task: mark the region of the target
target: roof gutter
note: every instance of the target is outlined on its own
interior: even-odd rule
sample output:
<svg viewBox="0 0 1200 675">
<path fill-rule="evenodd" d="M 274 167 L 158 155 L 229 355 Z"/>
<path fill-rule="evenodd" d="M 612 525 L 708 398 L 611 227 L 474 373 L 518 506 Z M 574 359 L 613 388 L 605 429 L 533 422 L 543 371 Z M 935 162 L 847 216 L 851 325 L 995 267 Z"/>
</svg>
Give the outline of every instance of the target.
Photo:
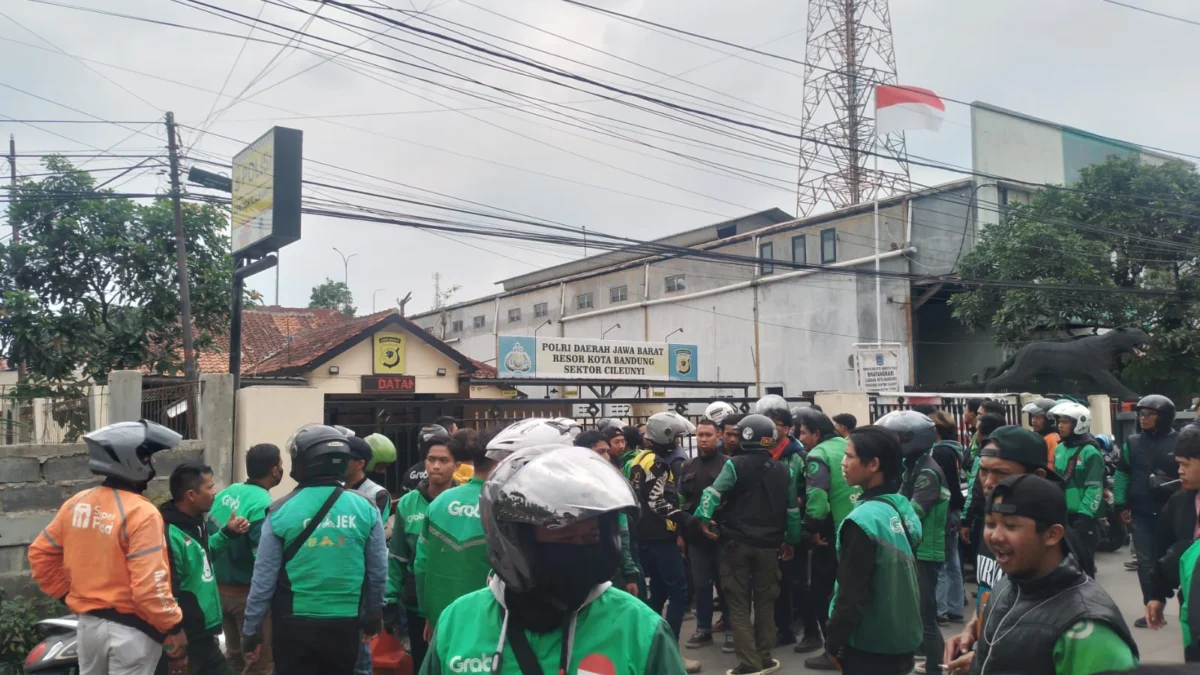
<svg viewBox="0 0 1200 675">
<path fill-rule="evenodd" d="M 569 316 L 564 316 L 559 320 L 563 323 L 606 315 L 627 310 L 632 307 L 648 307 L 707 297 L 719 294 L 748 288 L 776 283 L 820 273 L 827 268 L 848 268 L 875 261 L 876 256 L 871 256 L 825 265 L 822 269 L 808 270 L 801 270 L 775 275 L 771 275 L 694 293 L 651 300 L 645 300 L 639 303 L 622 305 Z M 879 255 L 880 260 L 893 258 L 916 252 L 916 247 L 908 247 Z"/>
</svg>

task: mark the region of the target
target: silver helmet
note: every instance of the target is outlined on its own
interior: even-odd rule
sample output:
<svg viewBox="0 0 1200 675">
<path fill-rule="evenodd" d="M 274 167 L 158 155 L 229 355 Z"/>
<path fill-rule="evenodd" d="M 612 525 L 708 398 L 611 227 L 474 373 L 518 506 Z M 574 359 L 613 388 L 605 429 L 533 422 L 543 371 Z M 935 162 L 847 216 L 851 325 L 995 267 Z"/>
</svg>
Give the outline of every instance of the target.
<svg viewBox="0 0 1200 675">
<path fill-rule="evenodd" d="M 623 512 L 636 517 L 639 504 L 628 481 L 603 457 L 587 449 L 561 445 L 550 445 L 518 450 L 498 464 L 484 485 L 479 500 L 480 512 L 492 567 L 507 588 L 519 593 L 533 590 L 537 585 L 533 539 L 523 527 L 561 528 L 578 522 Z M 615 550 L 614 560 L 619 559 L 620 539 L 615 524 L 601 528 L 602 542 Z"/>
<path fill-rule="evenodd" d="M 885 428 L 897 435 L 901 444 L 901 453 L 903 457 L 910 457 L 918 455 L 931 449 L 937 440 L 934 422 L 927 416 L 914 410 L 896 410 L 886 414 L 878 419 L 875 424 Z"/>
<path fill-rule="evenodd" d="M 571 418 L 531 418 L 519 421 L 503 429 L 487 444 L 486 455 L 488 459 L 501 460 L 518 450 L 529 447 L 558 443 L 570 445 L 582 429 L 581 425 Z"/>
<path fill-rule="evenodd" d="M 737 414 L 737 410 L 730 402 L 719 400 L 711 403 L 706 409 L 704 413 L 704 417 L 720 425 L 722 419 L 727 416 Z"/>
<path fill-rule="evenodd" d="M 694 431 L 694 426 L 679 414 L 672 412 L 663 412 L 654 414 L 648 418 L 644 435 L 645 442 L 660 447 L 674 447 L 679 439 Z"/>
<path fill-rule="evenodd" d="M 146 483 L 156 476 L 151 457 L 154 453 L 176 447 L 182 439 L 179 434 L 161 425 L 145 420 L 135 422 L 124 422 L 116 423 L 87 434 L 83 438 L 89 452 L 88 468 L 94 474 L 112 477 L 135 483 Z"/>
<path fill-rule="evenodd" d="M 755 414 L 764 415 L 776 419 L 781 412 L 790 418 L 791 412 L 788 402 L 781 396 L 776 394 L 767 394 L 759 399 L 756 403 L 753 412 Z"/>
</svg>

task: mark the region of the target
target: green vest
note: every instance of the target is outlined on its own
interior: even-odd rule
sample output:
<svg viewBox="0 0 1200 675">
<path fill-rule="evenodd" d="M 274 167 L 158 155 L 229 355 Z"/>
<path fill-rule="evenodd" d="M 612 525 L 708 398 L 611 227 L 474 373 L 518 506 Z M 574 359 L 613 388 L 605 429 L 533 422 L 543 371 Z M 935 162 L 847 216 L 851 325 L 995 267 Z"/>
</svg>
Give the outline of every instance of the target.
<svg viewBox="0 0 1200 675">
<path fill-rule="evenodd" d="M 869 603 L 849 640 L 849 645 L 860 650 L 883 654 L 904 654 L 916 652 L 922 644 L 922 628 L 919 620 L 920 610 L 915 561 L 910 539 L 920 540 L 922 533 L 920 521 L 907 499 L 896 493 L 890 493 L 858 502 L 848 517 L 875 542 L 875 566 L 869 584 Z M 837 597 L 838 587 L 836 583 L 830 607 L 831 614 Z M 837 544 L 839 556 L 841 551 L 841 530 L 839 526 Z"/>
<path fill-rule="evenodd" d="M 860 487 L 848 485 L 841 468 L 847 442 L 844 438 L 834 437 L 817 444 L 808 455 L 807 459 L 810 464 L 814 458 L 825 462 L 830 471 L 830 491 L 829 495 L 830 513 L 833 519 L 835 530 L 840 527 L 841 523 L 853 511 L 855 503 L 862 491 Z"/>
<path fill-rule="evenodd" d="M 413 568 L 418 540 L 423 530 L 426 514 L 430 504 L 418 488 L 404 494 L 397 504 L 391 540 L 389 546 L 388 583 L 385 597 L 387 604 L 404 602 L 406 608 L 417 611 L 418 607 L 414 596 L 405 601 L 404 587 L 413 574 Z"/>
<path fill-rule="evenodd" d="M 188 531 L 174 524 L 166 527 L 173 574 L 178 578 L 177 602 L 185 612 L 184 621 L 186 634 L 193 637 L 204 635 L 214 635 L 221 630 L 222 618 L 219 590 L 205 541 L 197 538 L 197 533 Z"/>
<path fill-rule="evenodd" d="M 906 495 L 911 501 L 914 494 L 919 494 L 926 490 L 938 489 L 938 500 L 926 513 L 920 514 L 923 535 L 916 551 L 916 559 L 929 562 L 945 562 L 946 532 L 950 493 L 945 484 L 945 479 L 929 451 L 918 458 L 912 468 L 906 466 L 902 484 L 907 488 Z"/>
<path fill-rule="evenodd" d="M 1060 442 L 1055 451 L 1055 470 L 1066 482 L 1065 493 L 1069 515 L 1082 514 L 1094 517 L 1103 498 L 1103 456 L 1095 446 L 1089 443 L 1078 446 L 1071 446 L 1064 442 Z M 1088 476 L 1087 467 L 1093 467 L 1093 474 Z"/>
<path fill-rule="evenodd" d="M 260 486 L 249 483 L 239 483 L 230 486 L 218 493 L 209 514 L 209 532 L 219 530 L 227 523 L 233 510 L 251 523 L 251 531 L 231 541 L 227 550 L 222 554 L 214 555 L 213 565 L 218 582 L 243 585 L 250 585 L 262 524 L 272 500 L 269 492 Z"/>
<path fill-rule="evenodd" d="M 435 626 L 443 610 L 461 596 L 484 587 L 491 569 L 478 503 L 484 480 L 474 477 L 465 484 L 443 492 L 428 507 L 414 567 L 420 610 Z"/>
<path fill-rule="evenodd" d="M 1185 649 L 1193 643 L 1194 635 L 1189 623 L 1189 609 L 1191 590 L 1195 568 L 1200 557 L 1200 539 L 1192 543 L 1185 551 L 1180 560 L 1180 596 L 1181 602 L 1180 617 L 1183 636 L 1183 644 Z"/>
<path fill-rule="evenodd" d="M 275 616 L 295 616 L 311 618 L 358 618 L 365 577 L 365 560 L 368 537 L 379 515 L 375 506 L 354 491 L 345 490 L 339 497 L 325 518 L 282 571 L 275 597 L 281 612 Z M 291 545 L 330 495 L 334 486 L 314 486 L 299 489 L 284 499 L 268 516 L 273 534 L 281 538 L 284 551 Z"/>
<path fill-rule="evenodd" d="M 684 671 L 676 639 L 662 618 L 636 597 L 610 587 L 578 612 L 566 673 L 572 674 L 639 675 L 682 675 Z M 421 672 L 428 675 L 459 673 L 490 673 L 494 675 L 522 675 L 509 639 L 505 639 L 498 670 L 492 671 L 492 662 L 501 634 L 504 614 L 490 587 L 467 594 L 445 610 Z M 543 635 L 527 631 L 525 635 L 543 673 L 559 673 L 563 631 L 553 630 Z"/>
</svg>

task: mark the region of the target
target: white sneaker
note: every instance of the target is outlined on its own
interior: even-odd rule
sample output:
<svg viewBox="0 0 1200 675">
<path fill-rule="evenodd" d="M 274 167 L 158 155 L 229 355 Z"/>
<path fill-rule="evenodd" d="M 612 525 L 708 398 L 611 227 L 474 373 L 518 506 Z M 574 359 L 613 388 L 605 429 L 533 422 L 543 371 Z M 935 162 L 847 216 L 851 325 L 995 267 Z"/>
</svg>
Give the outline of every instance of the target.
<svg viewBox="0 0 1200 675">
<path fill-rule="evenodd" d="M 686 673 L 692 674 L 701 672 L 702 668 L 702 663 L 700 660 L 690 659 L 685 657 L 683 660 Z"/>
<path fill-rule="evenodd" d="M 925 662 L 915 663 L 914 672 L 922 675 L 927 672 Z"/>
<path fill-rule="evenodd" d="M 776 659 L 770 659 L 768 662 L 764 663 L 764 667 L 760 672 L 764 675 L 778 671 L 781 669 L 781 663 Z"/>
</svg>

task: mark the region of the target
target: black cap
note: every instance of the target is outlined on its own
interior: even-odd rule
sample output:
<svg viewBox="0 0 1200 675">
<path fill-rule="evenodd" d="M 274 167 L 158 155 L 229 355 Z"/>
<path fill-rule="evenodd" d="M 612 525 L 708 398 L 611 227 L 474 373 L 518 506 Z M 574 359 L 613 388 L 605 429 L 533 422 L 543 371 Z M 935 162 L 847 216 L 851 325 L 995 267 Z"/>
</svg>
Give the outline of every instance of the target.
<svg viewBox="0 0 1200 675">
<path fill-rule="evenodd" d="M 1064 491 L 1056 484 L 1032 474 L 1008 477 L 995 487 L 988 499 L 987 512 L 1026 517 L 1046 525 L 1067 524 L 1067 505 Z"/>
<path fill-rule="evenodd" d="M 1031 467 L 1045 468 L 1047 464 L 1047 446 L 1044 438 L 1037 433 L 1019 426 L 1010 425 L 999 428 L 992 432 L 984 443 L 984 447 L 980 451 L 980 455 L 1016 462 Z"/>
<path fill-rule="evenodd" d="M 373 452 L 370 446 L 365 439 L 354 436 L 346 439 L 349 449 L 351 459 L 365 461 L 369 463 L 373 457 Z"/>
</svg>

